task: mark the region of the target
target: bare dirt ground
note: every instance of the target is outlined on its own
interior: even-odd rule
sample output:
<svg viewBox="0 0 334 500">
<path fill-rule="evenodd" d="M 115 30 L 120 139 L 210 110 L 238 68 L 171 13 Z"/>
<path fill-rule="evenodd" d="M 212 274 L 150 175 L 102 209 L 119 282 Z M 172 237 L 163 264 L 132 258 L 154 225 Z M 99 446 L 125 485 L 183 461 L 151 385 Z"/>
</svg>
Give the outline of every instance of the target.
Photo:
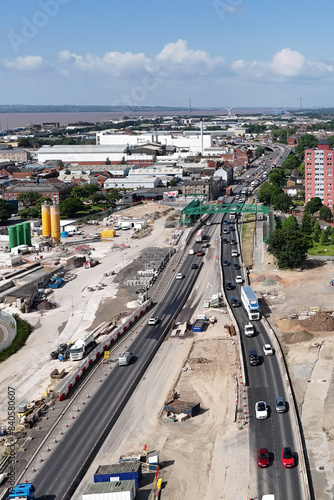
<svg viewBox="0 0 334 500">
<path fill-rule="evenodd" d="M 334 471 L 332 465 L 334 457 L 334 428 L 332 418 L 334 407 L 333 375 L 334 367 L 334 318 L 330 314 L 334 309 L 334 287 L 329 284 L 334 275 L 334 261 L 327 262 L 316 259 L 309 259 L 301 272 L 294 271 L 278 270 L 273 263 L 273 257 L 264 253 L 263 263 L 257 262 L 250 277 L 252 286 L 259 295 L 264 294 L 270 309 L 270 321 L 283 347 L 293 388 L 301 418 L 310 466 L 315 496 L 317 500 L 333 498 L 334 492 Z"/>
</svg>

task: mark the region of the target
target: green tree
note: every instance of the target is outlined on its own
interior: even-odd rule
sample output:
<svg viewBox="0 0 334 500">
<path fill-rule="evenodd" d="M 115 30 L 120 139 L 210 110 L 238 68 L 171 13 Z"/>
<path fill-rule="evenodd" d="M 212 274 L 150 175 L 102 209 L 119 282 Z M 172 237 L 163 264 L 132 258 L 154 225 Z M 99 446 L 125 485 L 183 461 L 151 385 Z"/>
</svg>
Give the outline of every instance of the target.
<svg viewBox="0 0 334 500">
<path fill-rule="evenodd" d="M 81 199 L 85 197 L 86 195 L 86 193 L 83 187 L 79 186 L 75 186 L 72 190 L 70 195 L 71 197 Z"/>
<path fill-rule="evenodd" d="M 303 154 L 305 149 L 310 149 L 316 147 L 318 143 L 318 139 L 314 136 L 309 134 L 306 134 L 301 136 L 298 140 L 298 144 L 295 149 L 297 153 L 302 154 Z"/>
<path fill-rule="evenodd" d="M 97 191 L 99 190 L 99 188 L 97 184 L 91 184 L 87 183 L 82 186 L 82 187 L 84 191 L 84 197 L 86 197 L 88 198 Z"/>
<path fill-rule="evenodd" d="M 285 219 L 284 220 L 282 223 L 282 229 L 285 230 L 298 231 L 299 229 L 299 225 L 297 220 L 295 216 L 291 215 Z"/>
<path fill-rule="evenodd" d="M 41 216 L 41 212 L 40 208 L 34 207 L 36 206 L 32 206 L 21 210 L 18 212 L 21 217 L 27 219 L 33 219 L 40 218 Z"/>
<path fill-rule="evenodd" d="M 329 244 L 331 239 L 332 229 L 329 225 L 325 230 L 321 231 L 320 240 L 320 244 L 323 245 L 327 245 Z"/>
<path fill-rule="evenodd" d="M 106 202 L 107 200 L 107 199 L 104 193 L 100 192 L 96 192 L 91 195 L 91 201 L 95 204 L 97 204 L 101 202 Z"/>
<path fill-rule="evenodd" d="M 280 188 L 271 184 L 267 181 L 260 186 L 258 193 L 258 201 L 264 203 L 265 205 L 269 205 L 274 198 L 280 193 L 283 192 Z"/>
<path fill-rule="evenodd" d="M 313 214 L 319 210 L 323 206 L 322 201 L 319 197 L 313 197 L 305 206 L 305 211 L 311 213 L 309 214 Z"/>
<path fill-rule="evenodd" d="M 286 179 L 284 171 L 281 169 L 274 169 L 270 172 L 269 177 L 269 182 L 277 187 L 284 186 L 286 183 Z"/>
<path fill-rule="evenodd" d="M 279 210 L 284 213 L 288 212 L 292 204 L 292 201 L 289 195 L 285 193 L 279 193 L 273 197 L 272 202 L 274 209 Z"/>
<path fill-rule="evenodd" d="M 313 231 L 311 236 L 314 242 L 319 242 L 320 240 L 321 234 L 321 230 L 320 225 L 317 220 L 316 223 L 314 226 Z"/>
<path fill-rule="evenodd" d="M 263 153 L 264 155 L 264 151 L 265 151 L 263 147 L 262 146 L 258 146 L 255 151 L 255 156 L 258 157 L 262 155 Z"/>
<path fill-rule="evenodd" d="M 5 220 L 8 219 L 15 210 L 13 206 L 5 200 L 4 199 L 0 199 L 0 218 L 1 220 Z"/>
<path fill-rule="evenodd" d="M 75 216 L 79 211 L 84 211 L 85 207 L 82 202 L 78 199 L 72 197 L 68 197 L 68 198 L 60 202 L 60 215 L 63 217 L 67 218 Z"/>
<path fill-rule="evenodd" d="M 306 212 L 304 212 L 300 229 L 301 229 L 302 233 L 306 235 L 311 236 L 314 230 L 316 220 L 310 213 Z"/>
<path fill-rule="evenodd" d="M 301 163 L 300 159 L 295 155 L 291 153 L 286 158 L 282 163 L 282 167 L 285 171 L 290 172 L 294 169 L 299 167 Z"/>
<path fill-rule="evenodd" d="M 302 176 L 305 176 L 305 164 L 303 161 L 299 166 L 298 168 L 299 172 Z"/>
<path fill-rule="evenodd" d="M 331 221 L 333 218 L 333 214 L 329 207 L 327 206 L 322 206 L 319 211 L 319 217 L 327 221 Z"/>
<path fill-rule="evenodd" d="M 276 229 L 270 237 L 268 241 L 268 251 L 277 258 L 277 263 L 280 268 L 293 268 L 295 267 L 306 258 L 307 250 L 309 247 L 309 243 L 307 237 L 298 229 L 294 229 L 291 227 L 283 227 L 280 229 Z"/>
</svg>

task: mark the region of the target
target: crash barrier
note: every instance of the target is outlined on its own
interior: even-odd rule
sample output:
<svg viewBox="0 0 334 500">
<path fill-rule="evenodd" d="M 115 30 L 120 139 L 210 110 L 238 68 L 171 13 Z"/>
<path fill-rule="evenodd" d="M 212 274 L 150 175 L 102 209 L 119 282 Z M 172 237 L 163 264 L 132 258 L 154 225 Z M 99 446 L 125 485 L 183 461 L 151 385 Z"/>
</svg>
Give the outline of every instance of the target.
<svg viewBox="0 0 334 500">
<path fill-rule="evenodd" d="M 88 355 L 79 365 L 77 369 L 71 375 L 71 379 L 66 381 L 60 386 L 59 391 L 58 401 L 62 401 L 66 396 L 75 384 L 83 375 L 86 371 L 101 355 L 106 350 L 140 318 L 141 318 L 151 306 L 153 302 L 152 299 L 149 299 L 127 319 L 126 323 L 120 326 L 115 330 L 101 343 L 92 351 Z"/>
</svg>

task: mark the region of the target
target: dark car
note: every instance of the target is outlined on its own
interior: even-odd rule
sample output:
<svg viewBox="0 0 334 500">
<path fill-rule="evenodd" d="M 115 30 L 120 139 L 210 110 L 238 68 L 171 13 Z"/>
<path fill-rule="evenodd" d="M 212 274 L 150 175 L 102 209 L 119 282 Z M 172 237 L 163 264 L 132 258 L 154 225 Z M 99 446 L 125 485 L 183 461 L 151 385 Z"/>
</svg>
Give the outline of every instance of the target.
<svg viewBox="0 0 334 500">
<path fill-rule="evenodd" d="M 230 226 L 229 229 L 230 231 L 234 231 L 235 230 L 234 226 Z"/>
<path fill-rule="evenodd" d="M 224 220 L 223 223 L 225 225 L 228 223 L 227 220 Z"/>
<path fill-rule="evenodd" d="M 240 265 L 237 263 L 233 263 L 233 269 L 238 270 L 240 269 Z"/>
<path fill-rule="evenodd" d="M 229 243 L 229 240 L 225 238 L 222 240 L 223 244 L 225 244 Z"/>
<path fill-rule="evenodd" d="M 257 366 L 259 363 L 259 358 L 257 352 L 254 350 L 250 350 L 249 353 L 249 362 L 251 366 Z"/>
<path fill-rule="evenodd" d="M 223 261 L 223 266 L 229 266 L 230 264 L 230 262 L 226 260 Z"/>
<path fill-rule="evenodd" d="M 258 450 L 257 458 L 258 464 L 259 467 L 263 468 L 268 467 L 269 463 L 269 456 L 268 449 L 266 448 L 262 448 Z"/>
<path fill-rule="evenodd" d="M 235 287 L 231 282 L 227 282 L 226 285 L 226 289 L 229 290 L 233 290 Z"/>
<path fill-rule="evenodd" d="M 226 228 L 224 228 L 223 231 L 224 234 L 229 234 L 229 230 Z"/>
<path fill-rule="evenodd" d="M 192 263 L 191 269 L 198 269 L 199 266 L 198 265 L 194 263 L 193 265 Z"/>
<path fill-rule="evenodd" d="M 234 239 L 231 239 L 230 241 L 231 245 L 233 245 L 237 243 L 238 242 Z"/>
<path fill-rule="evenodd" d="M 56 351 L 52 351 L 50 354 L 50 358 L 54 360 L 57 359 L 58 359 L 59 352 L 58 350 Z"/>
<path fill-rule="evenodd" d="M 239 307 L 240 305 L 240 301 L 234 296 L 232 296 L 231 299 L 231 303 L 232 307 Z"/>
<path fill-rule="evenodd" d="M 281 454 L 282 460 L 282 464 L 284 468 L 290 468 L 294 467 L 295 463 L 294 454 L 292 451 L 291 447 L 284 447 L 282 450 Z"/>
</svg>

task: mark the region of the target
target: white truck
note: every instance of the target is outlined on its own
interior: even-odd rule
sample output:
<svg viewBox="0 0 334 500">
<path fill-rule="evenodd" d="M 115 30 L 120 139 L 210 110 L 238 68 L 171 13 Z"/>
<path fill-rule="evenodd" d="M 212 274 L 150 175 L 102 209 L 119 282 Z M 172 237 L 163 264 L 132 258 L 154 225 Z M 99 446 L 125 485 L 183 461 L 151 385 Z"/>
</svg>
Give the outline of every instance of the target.
<svg viewBox="0 0 334 500">
<path fill-rule="evenodd" d="M 257 298 L 251 286 L 241 286 L 241 301 L 248 315 L 248 319 L 252 321 L 260 319 L 261 315 Z"/>
<path fill-rule="evenodd" d="M 95 339 L 93 333 L 87 333 L 84 337 L 79 339 L 71 346 L 70 351 L 70 360 L 79 360 L 83 359 L 85 355 L 93 349 L 96 345 Z"/>
<path fill-rule="evenodd" d="M 250 323 L 243 322 L 242 325 L 244 333 L 246 337 L 251 337 L 253 336 L 255 332 L 254 330 L 254 326 Z"/>
<path fill-rule="evenodd" d="M 195 242 L 202 242 L 204 238 L 205 234 L 204 235 L 204 231 L 205 230 L 201 229 L 197 231 L 195 235 Z"/>
<path fill-rule="evenodd" d="M 118 364 L 121 366 L 124 366 L 129 365 L 133 357 L 133 355 L 131 352 L 128 351 L 123 353 L 119 356 Z"/>
</svg>

